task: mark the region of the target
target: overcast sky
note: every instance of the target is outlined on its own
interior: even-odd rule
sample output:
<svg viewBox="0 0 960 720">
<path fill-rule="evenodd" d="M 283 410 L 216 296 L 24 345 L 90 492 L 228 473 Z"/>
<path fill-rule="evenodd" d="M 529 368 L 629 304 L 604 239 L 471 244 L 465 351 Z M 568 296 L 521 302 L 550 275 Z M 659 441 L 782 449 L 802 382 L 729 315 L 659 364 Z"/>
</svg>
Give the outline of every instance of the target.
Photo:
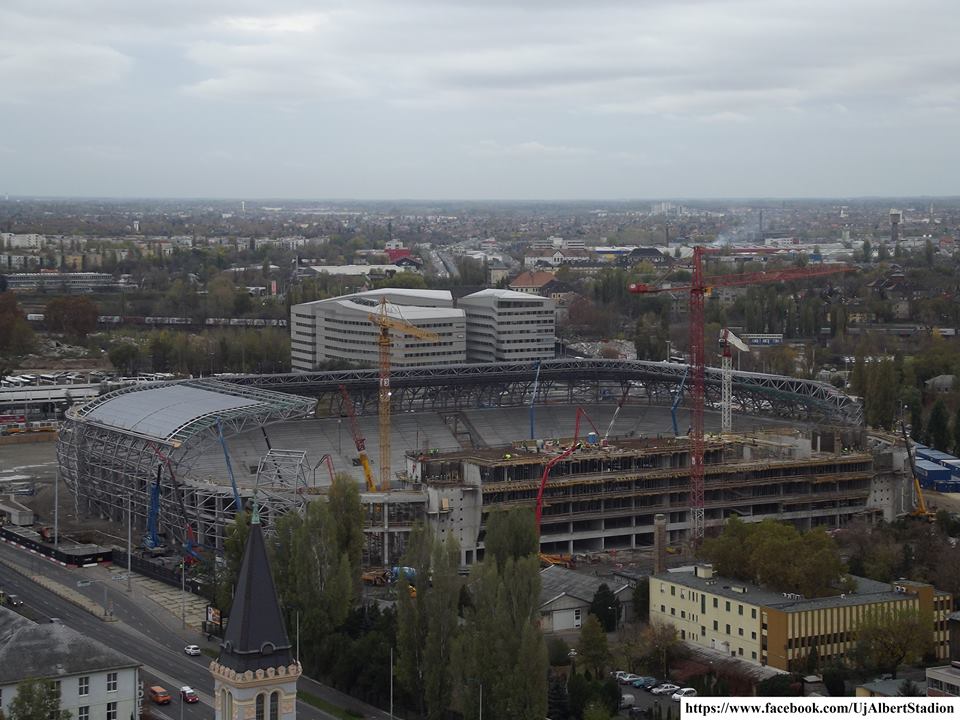
<svg viewBox="0 0 960 720">
<path fill-rule="evenodd" d="M 303 0 L 3 0 L 0 4 L 0 194 L 209 197 L 565 199 L 770 196 L 948 195 L 960 193 L 960 4 L 955 0 L 716 0 Z"/>
</svg>

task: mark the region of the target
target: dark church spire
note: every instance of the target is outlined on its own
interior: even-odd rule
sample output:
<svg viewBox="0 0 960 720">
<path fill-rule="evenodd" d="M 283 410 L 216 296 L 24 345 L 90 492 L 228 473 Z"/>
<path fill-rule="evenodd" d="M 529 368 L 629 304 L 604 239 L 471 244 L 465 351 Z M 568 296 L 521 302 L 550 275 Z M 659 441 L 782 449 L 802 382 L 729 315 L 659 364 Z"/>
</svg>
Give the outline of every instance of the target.
<svg viewBox="0 0 960 720">
<path fill-rule="evenodd" d="M 287 666 L 294 662 L 273 580 L 261 527 L 258 506 L 254 497 L 252 519 L 237 582 L 231 613 L 217 663 L 238 672 Z"/>
</svg>

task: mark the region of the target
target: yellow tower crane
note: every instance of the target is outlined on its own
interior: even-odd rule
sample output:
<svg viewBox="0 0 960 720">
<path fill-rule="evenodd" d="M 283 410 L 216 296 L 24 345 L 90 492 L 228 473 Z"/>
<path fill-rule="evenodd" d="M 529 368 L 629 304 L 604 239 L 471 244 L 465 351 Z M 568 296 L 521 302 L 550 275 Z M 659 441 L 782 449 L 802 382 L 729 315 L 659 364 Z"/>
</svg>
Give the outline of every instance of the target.
<svg viewBox="0 0 960 720">
<path fill-rule="evenodd" d="M 390 485 L 391 465 L 391 427 L 390 423 L 391 407 L 390 372 L 391 368 L 391 354 L 392 344 L 390 334 L 391 329 L 403 334 L 422 340 L 437 342 L 441 336 L 433 331 L 424 330 L 404 321 L 393 318 L 388 315 L 388 304 L 386 298 L 382 296 L 378 313 L 368 315 L 369 321 L 380 328 L 378 341 L 379 353 L 379 405 L 378 410 L 379 422 L 380 466 L 380 491 L 387 491 Z"/>
</svg>

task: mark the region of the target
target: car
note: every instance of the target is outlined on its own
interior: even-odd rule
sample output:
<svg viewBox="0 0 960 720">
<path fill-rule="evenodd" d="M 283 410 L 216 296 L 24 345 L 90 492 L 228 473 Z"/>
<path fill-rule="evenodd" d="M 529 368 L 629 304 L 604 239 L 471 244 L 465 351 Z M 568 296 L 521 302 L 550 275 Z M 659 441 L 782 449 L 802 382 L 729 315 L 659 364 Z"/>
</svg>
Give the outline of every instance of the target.
<svg viewBox="0 0 960 720">
<path fill-rule="evenodd" d="M 184 649 L 185 654 L 189 656 L 197 656 L 201 655 L 201 650 L 199 646 L 195 645 L 187 645 Z"/>
<path fill-rule="evenodd" d="M 199 702 L 199 697 L 195 691 L 189 686 L 184 686 L 180 688 L 180 695 L 182 700 L 187 703 L 195 703 Z"/>
<path fill-rule="evenodd" d="M 148 695 L 151 701 L 156 704 L 166 705 L 171 703 L 171 697 L 167 690 L 161 686 L 152 686 L 148 688 Z"/>
<path fill-rule="evenodd" d="M 626 673 L 621 675 L 618 681 L 621 684 L 626 685 L 630 685 L 637 680 L 641 677 L 632 673 Z"/>
<path fill-rule="evenodd" d="M 651 690 L 651 693 L 657 695 L 671 695 L 681 689 L 679 686 L 669 683 L 664 683 L 656 687 Z"/>
<path fill-rule="evenodd" d="M 653 708 L 651 707 L 643 708 L 635 706 L 629 708 L 628 715 L 629 718 L 643 718 L 647 719 L 652 718 L 653 712 Z"/>
<path fill-rule="evenodd" d="M 619 682 L 622 676 L 628 674 L 627 671 L 619 670 L 611 671 L 609 674 L 610 677 L 615 679 Z"/>
<path fill-rule="evenodd" d="M 679 702 L 683 697 L 696 697 L 697 693 L 696 689 L 692 688 L 683 688 L 676 692 L 671 696 L 671 700 Z"/>
<path fill-rule="evenodd" d="M 49 617 L 49 622 L 53 624 L 62 624 L 62 620 L 60 618 L 56 617 Z"/>
<path fill-rule="evenodd" d="M 10 593 L 7 598 L 11 606 L 15 607 L 23 605 L 23 600 L 16 595 Z"/>
<path fill-rule="evenodd" d="M 644 676 L 636 680 L 632 683 L 635 688 L 649 690 L 659 685 L 660 681 L 651 676 Z"/>
</svg>

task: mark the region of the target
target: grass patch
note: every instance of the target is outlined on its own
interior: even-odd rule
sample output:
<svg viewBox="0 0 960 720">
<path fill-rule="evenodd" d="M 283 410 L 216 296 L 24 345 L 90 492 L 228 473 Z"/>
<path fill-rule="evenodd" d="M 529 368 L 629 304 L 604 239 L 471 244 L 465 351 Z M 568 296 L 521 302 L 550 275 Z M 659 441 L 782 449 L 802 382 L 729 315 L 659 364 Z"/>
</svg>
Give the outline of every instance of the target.
<svg viewBox="0 0 960 720">
<path fill-rule="evenodd" d="M 219 656 L 219 652 L 217 649 L 205 648 L 201 648 L 201 651 L 203 654 L 215 659 Z"/>
<path fill-rule="evenodd" d="M 297 692 L 298 698 L 302 699 L 309 704 L 342 720 L 351 720 L 365 717 L 362 713 L 352 709 L 345 710 L 311 693 L 302 690 Z"/>
</svg>

